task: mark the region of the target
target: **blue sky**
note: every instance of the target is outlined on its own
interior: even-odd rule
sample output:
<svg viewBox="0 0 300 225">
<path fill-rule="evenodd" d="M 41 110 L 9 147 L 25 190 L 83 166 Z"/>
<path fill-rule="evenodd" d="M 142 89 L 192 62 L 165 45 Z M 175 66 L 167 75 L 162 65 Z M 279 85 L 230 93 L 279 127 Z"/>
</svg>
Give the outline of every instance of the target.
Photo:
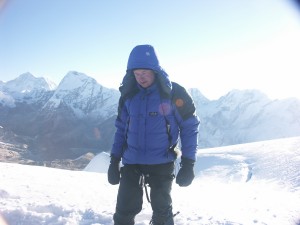
<svg viewBox="0 0 300 225">
<path fill-rule="evenodd" d="M 139 44 L 151 44 L 156 48 L 162 66 L 167 72 L 172 80 L 178 82 L 187 87 L 197 87 L 208 99 L 216 99 L 233 89 L 259 89 L 271 98 L 300 97 L 300 91 L 296 80 L 300 73 L 299 61 L 300 55 L 300 14 L 288 0 L 190 0 L 186 1 L 172 0 L 132 1 L 70 0 L 6 0 L 5 6 L 0 12 L 0 80 L 7 81 L 15 78 L 25 72 L 30 72 L 37 77 L 46 77 L 58 84 L 69 71 L 82 72 L 94 78 L 101 84 L 107 87 L 117 88 L 125 73 L 128 56 L 132 48 Z"/>
</svg>

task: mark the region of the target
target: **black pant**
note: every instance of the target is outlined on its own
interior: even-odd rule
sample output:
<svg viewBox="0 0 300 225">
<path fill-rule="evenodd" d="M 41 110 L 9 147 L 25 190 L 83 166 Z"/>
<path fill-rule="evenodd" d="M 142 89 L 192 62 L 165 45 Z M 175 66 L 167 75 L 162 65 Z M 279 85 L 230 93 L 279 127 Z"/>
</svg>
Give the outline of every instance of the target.
<svg viewBox="0 0 300 225">
<path fill-rule="evenodd" d="M 172 206 L 171 190 L 174 177 L 174 162 L 169 163 L 154 165 L 124 165 L 121 170 L 121 179 L 117 198 L 116 211 L 114 215 L 114 225 L 134 225 L 134 217 L 142 210 L 143 198 L 143 184 L 142 180 L 144 179 L 145 183 L 149 184 L 150 188 L 150 194 L 151 206 L 153 211 L 152 220 L 158 224 L 164 224 L 171 216 L 173 219 Z"/>
</svg>

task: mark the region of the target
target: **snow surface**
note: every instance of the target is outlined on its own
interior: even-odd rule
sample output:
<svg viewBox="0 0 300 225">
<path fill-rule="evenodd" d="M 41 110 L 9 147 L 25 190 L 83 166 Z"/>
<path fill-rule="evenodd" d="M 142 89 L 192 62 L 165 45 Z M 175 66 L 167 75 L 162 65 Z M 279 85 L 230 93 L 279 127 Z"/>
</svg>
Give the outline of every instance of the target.
<svg viewBox="0 0 300 225">
<path fill-rule="evenodd" d="M 196 178 L 190 187 L 180 187 L 174 183 L 172 192 L 174 212 L 181 211 L 175 218 L 175 225 L 225 224 L 230 225 L 244 224 L 293 225 L 300 224 L 300 137 L 282 139 L 207 149 L 199 149 L 195 168 Z M 115 206 L 118 185 L 113 186 L 108 183 L 106 174 L 109 158 L 108 153 L 101 153 L 93 159 L 84 171 L 73 171 L 8 163 L 0 163 L 0 224 L 19 225 L 38 225 L 42 224 L 53 225 L 113 225 L 112 218 Z M 136 225 L 147 225 L 151 216 L 151 207 L 145 197 L 142 211 L 136 218 Z"/>
</svg>

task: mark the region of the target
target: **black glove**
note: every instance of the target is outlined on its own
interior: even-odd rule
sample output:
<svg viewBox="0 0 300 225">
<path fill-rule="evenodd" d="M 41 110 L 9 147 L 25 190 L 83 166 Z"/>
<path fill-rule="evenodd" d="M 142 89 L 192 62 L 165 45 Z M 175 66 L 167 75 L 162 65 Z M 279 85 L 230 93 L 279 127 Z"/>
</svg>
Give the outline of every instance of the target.
<svg viewBox="0 0 300 225">
<path fill-rule="evenodd" d="M 120 180 L 120 158 L 118 158 L 112 155 L 111 158 L 110 164 L 108 170 L 108 182 L 113 185 L 119 184 Z"/>
<path fill-rule="evenodd" d="M 180 165 L 181 167 L 178 173 L 176 178 L 176 182 L 179 186 L 184 187 L 189 186 L 192 182 L 195 176 L 194 171 L 194 167 L 195 161 L 191 159 L 185 158 L 184 159 L 182 156 Z"/>
</svg>

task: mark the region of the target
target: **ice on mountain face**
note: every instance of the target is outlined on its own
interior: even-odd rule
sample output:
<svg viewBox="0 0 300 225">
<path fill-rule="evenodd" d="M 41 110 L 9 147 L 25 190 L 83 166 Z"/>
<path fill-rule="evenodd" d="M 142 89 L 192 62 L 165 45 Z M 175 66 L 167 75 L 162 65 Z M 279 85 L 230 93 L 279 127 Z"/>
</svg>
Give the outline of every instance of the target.
<svg viewBox="0 0 300 225">
<path fill-rule="evenodd" d="M 58 89 L 63 90 L 72 90 L 78 88 L 79 88 L 84 84 L 88 82 L 91 82 L 96 81 L 93 78 L 89 77 L 83 73 L 81 73 L 74 71 L 69 71 L 59 84 Z"/>
<path fill-rule="evenodd" d="M 119 92 L 116 90 L 106 88 L 98 84 L 96 80 L 82 73 L 70 71 L 61 81 L 53 95 L 49 100 L 44 107 L 49 109 L 58 107 L 62 104 L 71 109 L 77 117 L 82 118 L 88 117 L 96 119 L 100 117 L 105 118 L 110 117 L 116 113 L 117 104 L 119 96 Z"/>
<path fill-rule="evenodd" d="M 211 101 L 204 97 L 198 89 L 189 89 L 190 93 L 194 100 L 197 114 L 201 120 L 199 136 L 199 147 L 201 148 L 221 146 L 273 139 L 300 135 L 300 101 L 297 99 L 292 99 L 272 101 L 259 91 L 255 90 L 234 90 L 217 100 Z M 118 101 L 120 94 L 118 90 L 110 89 L 104 87 L 97 83 L 95 79 L 84 74 L 74 71 L 70 71 L 63 79 L 55 91 L 45 91 L 49 89 L 43 87 L 46 82 L 35 82 L 40 80 L 29 73 L 23 74 L 16 79 L 10 82 L 0 84 L 1 90 L 3 93 L 1 103 L 10 107 L 14 107 L 13 99 L 15 104 L 20 103 L 34 104 L 42 109 L 44 113 L 50 113 L 54 112 L 59 108 L 57 112 L 64 113 L 68 117 L 69 113 L 76 118 L 89 119 L 101 122 L 116 115 Z M 21 91 L 4 92 L 3 89 L 8 90 L 19 90 Z M 32 87 L 26 84 L 32 84 L 34 80 L 36 87 Z"/>
<path fill-rule="evenodd" d="M 15 102 L 14 98 L 11 97 L 11 96 L 4 93 L 0 91 L 0 104 L 3 104 L 1 105 L 9 107 L 13 107 L 15 106 Z"/>
<path fill-rule="evenodd" d="M 11 96 L 9 97 L 13 98 L 16 103 L 21 102 L 27 103 L 29 104 L 37 102 L 41 100 L 42 102 L 49 95 L 48 92 L 50 92 L 57 87 L 56 86 L 53 82 L 52 82 L 43 78 L 37 78 L 32 75 L 33 74 L 28 73 L 24 73 L 15 79 L 1 84 L 0 89 L 6 96 Z M 15 105 L 11 104 L 10 103 L 10 107 L 15 107 Z"/>
<path fill-rule="evenodd" d="M 43 90 L 47 91 L 48 90 L 53 90 L 51 89 L 56 87 L 55 86 L 53 82 L 49 84 L 45 79 L 46 78 L 38 78 L 34 77 L 31 73 L 26 73 L 22 74 L 17 78 L 13 80 L 7 82 L 3 87 L 5 91 L 9 92 L 28 93 L 35 90 Z"/>
</svg>

